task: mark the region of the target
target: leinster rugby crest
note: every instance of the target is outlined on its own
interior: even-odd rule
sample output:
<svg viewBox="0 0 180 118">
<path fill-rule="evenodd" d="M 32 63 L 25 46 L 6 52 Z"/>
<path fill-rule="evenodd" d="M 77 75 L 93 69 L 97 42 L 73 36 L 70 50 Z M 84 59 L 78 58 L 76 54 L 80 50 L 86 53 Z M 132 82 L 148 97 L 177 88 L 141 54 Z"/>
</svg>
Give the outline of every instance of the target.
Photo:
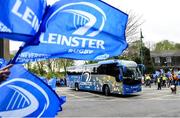
<svg viewBox="0 0 180 118">
<path fill-rule="evenodd" d="M 60 99 L 56 93 L 47 85 L 41 81 L 38 77 L 32 74 L 25 69 L 21 66 L 15 65 L 11 70 L 11 74 L 9 79 L 0 85 L 1 96 L 0 99 L 0 116 L 9 117 L 54 117 L 57 113 L 58 111 L 61 107 Z"/>
</svg>

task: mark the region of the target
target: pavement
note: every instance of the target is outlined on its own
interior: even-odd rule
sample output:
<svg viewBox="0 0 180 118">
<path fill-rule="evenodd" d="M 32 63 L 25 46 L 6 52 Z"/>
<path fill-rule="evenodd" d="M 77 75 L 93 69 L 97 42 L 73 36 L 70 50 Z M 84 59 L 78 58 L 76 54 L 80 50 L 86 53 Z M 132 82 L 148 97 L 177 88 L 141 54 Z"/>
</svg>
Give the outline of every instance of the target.
<svg viewBox="0 0 180 118">
<path fill-rule="evenodd" d="M 135 99 L 136 100 L 140 99 L 147 100 L 176 100 L 180 99 L 180 86 L 177 87 L 177 92 L 176 94 L 172 94 L 170 88 L 162 88 L 161 90 L 157 90 L 157 87 L 155 86 L 150 87 L 152 88 L 142 86 L 142 92 L 133 94 L 131 95 L 124 96 L 120 95 L 114 95 L 108 96 L 108 97 L 103 95 L 100 93 L 84 91 L 75 91 L 75 90 L 68 87 L 58 87 L 56 91 L 58 95 L 66 96 L 68 101 L 81 101 L 86 100 L 90 101 L 103 100 L 115 100 L 120 99 L 131 100 Z M 126 99 L 127 98 L 129 99 Z"/>
<path fill-rule="evenodd" d="M 59 113 L 57 117 L 180 117 L 180 88 L 178 85 L 177 90 L 177 94 L 172 94 L 170 90 L 170 88 L 162 88 L 162 90 L 157 90 L 157 86 L 153 85 L 151 88 L 142 86 L 142 92 L 131 95 L 126 96 L 118 95 L 105 96 L 100 93 L 81 91 L 74 91 L 74 90 L 67 87 L 58 87 L 56 91 L 59 95 L 62 95 L 67 97 L 67 101 L 63 106 L 63 111 Z"/>
</svg>

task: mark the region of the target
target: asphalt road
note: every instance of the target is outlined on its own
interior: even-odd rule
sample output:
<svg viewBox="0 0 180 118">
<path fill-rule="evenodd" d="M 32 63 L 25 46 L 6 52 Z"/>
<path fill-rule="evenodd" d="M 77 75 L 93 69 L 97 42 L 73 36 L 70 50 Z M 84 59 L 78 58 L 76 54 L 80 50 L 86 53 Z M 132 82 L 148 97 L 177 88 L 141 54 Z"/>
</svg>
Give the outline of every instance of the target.
<svg viewBox="0 0 180 118">
<path fill-rule="evenodd" d="M 82 91 L 74 91 L 74 90 L 67 87 L 61 87 L 56 90 L 59 95 L 67 96 L 67 101 L 63 106 L 63 111 L 59 113 L 57 117 L 180 117 L 180 87 L 177 88 L 177 94 L 171 94 L 171 92 L 169 88 L 162 88 L 162 90 L 157 90 L 156 86 L 154 86 L 150 88 L 143 87 L 143 91 L 140 93 L 134 95 L 124 96 L 119 95 L 105 96 L 101 94 L 97 93 L 88 92 Z"/>
</svg>

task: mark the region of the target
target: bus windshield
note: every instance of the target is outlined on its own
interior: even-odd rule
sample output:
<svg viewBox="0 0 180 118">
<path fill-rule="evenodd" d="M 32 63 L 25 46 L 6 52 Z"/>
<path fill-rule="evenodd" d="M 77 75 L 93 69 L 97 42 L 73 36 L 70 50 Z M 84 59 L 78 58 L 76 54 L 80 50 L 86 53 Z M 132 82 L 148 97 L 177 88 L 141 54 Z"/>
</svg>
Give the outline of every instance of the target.
<svg viewBox="0 0 180 118">
<path fill-rule="evenodd" d="M 141 76 L 139 69 L 135 67 L 127 67 L 126 72 L 123 72 L 123 75 L 124 79 L 136 79 L 136 78 Z"/>
</svg>

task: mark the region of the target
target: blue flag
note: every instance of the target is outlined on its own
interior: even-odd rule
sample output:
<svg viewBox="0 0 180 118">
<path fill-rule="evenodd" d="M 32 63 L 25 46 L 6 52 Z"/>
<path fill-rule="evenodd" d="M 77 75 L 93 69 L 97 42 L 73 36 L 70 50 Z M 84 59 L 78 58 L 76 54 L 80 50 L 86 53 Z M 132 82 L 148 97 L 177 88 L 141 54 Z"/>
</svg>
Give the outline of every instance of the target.
<svg viewBox="0 0 180 118">
<path fill-rule="evenodd" d="M 14 40 L 27 42 L 29 40 L 33 39 L 34 36 L 39 30 L 40 23 L 42 22 L 42 19 L 45 12 L 46 6 L 46 0 L 0 0 L 0 38 L 6 38 Z"/>
<path fill-rule="evenodd" d="M 155 74 L 159 77 L 160 76 L 160 72 L 159 71 L 155 71 Z"/>
<path fill-rule="evenodd" d="M 23 66 L 18 65 L 14 65 L 11 69 L 11 73 L 9 79 L 1 84 L 0 87 L 1 94 L 0 101 L 0 116 L 13 117 L 55 117 L 55 116 L 60 109 L 61 111 L 61 105 L 65 102 L 64 96 L 63 98 L 59 98 L 55 92 L 46 84 L 36 76 L 32 74 L 22 67 Z"/>
<path fill-rule="evenodd" d="M 0 69 L 5 66 L 6 66 L 7 62 L 7 61 L 2 58 L 0 58 Z"/>
<path fill-rule="evenodd" d="M 39 37 L 33 43 L 40 41 L 40 44 L 36 46 L 25 46 L 22 52 L 17 59 L 15 63 L 23 63 L 27 62 L 47 59 L 52 58 L 67 58 L 85 60 L 100 60 L 119 55 L 127 48 L 127 44 L 125 36 L 125 32 L 128 18 L 128 15 L 121 11 L 99 0 L 60 0 L 50 7 L 47 12 L 41 28 L 41 33 Z"/>
</svg>

